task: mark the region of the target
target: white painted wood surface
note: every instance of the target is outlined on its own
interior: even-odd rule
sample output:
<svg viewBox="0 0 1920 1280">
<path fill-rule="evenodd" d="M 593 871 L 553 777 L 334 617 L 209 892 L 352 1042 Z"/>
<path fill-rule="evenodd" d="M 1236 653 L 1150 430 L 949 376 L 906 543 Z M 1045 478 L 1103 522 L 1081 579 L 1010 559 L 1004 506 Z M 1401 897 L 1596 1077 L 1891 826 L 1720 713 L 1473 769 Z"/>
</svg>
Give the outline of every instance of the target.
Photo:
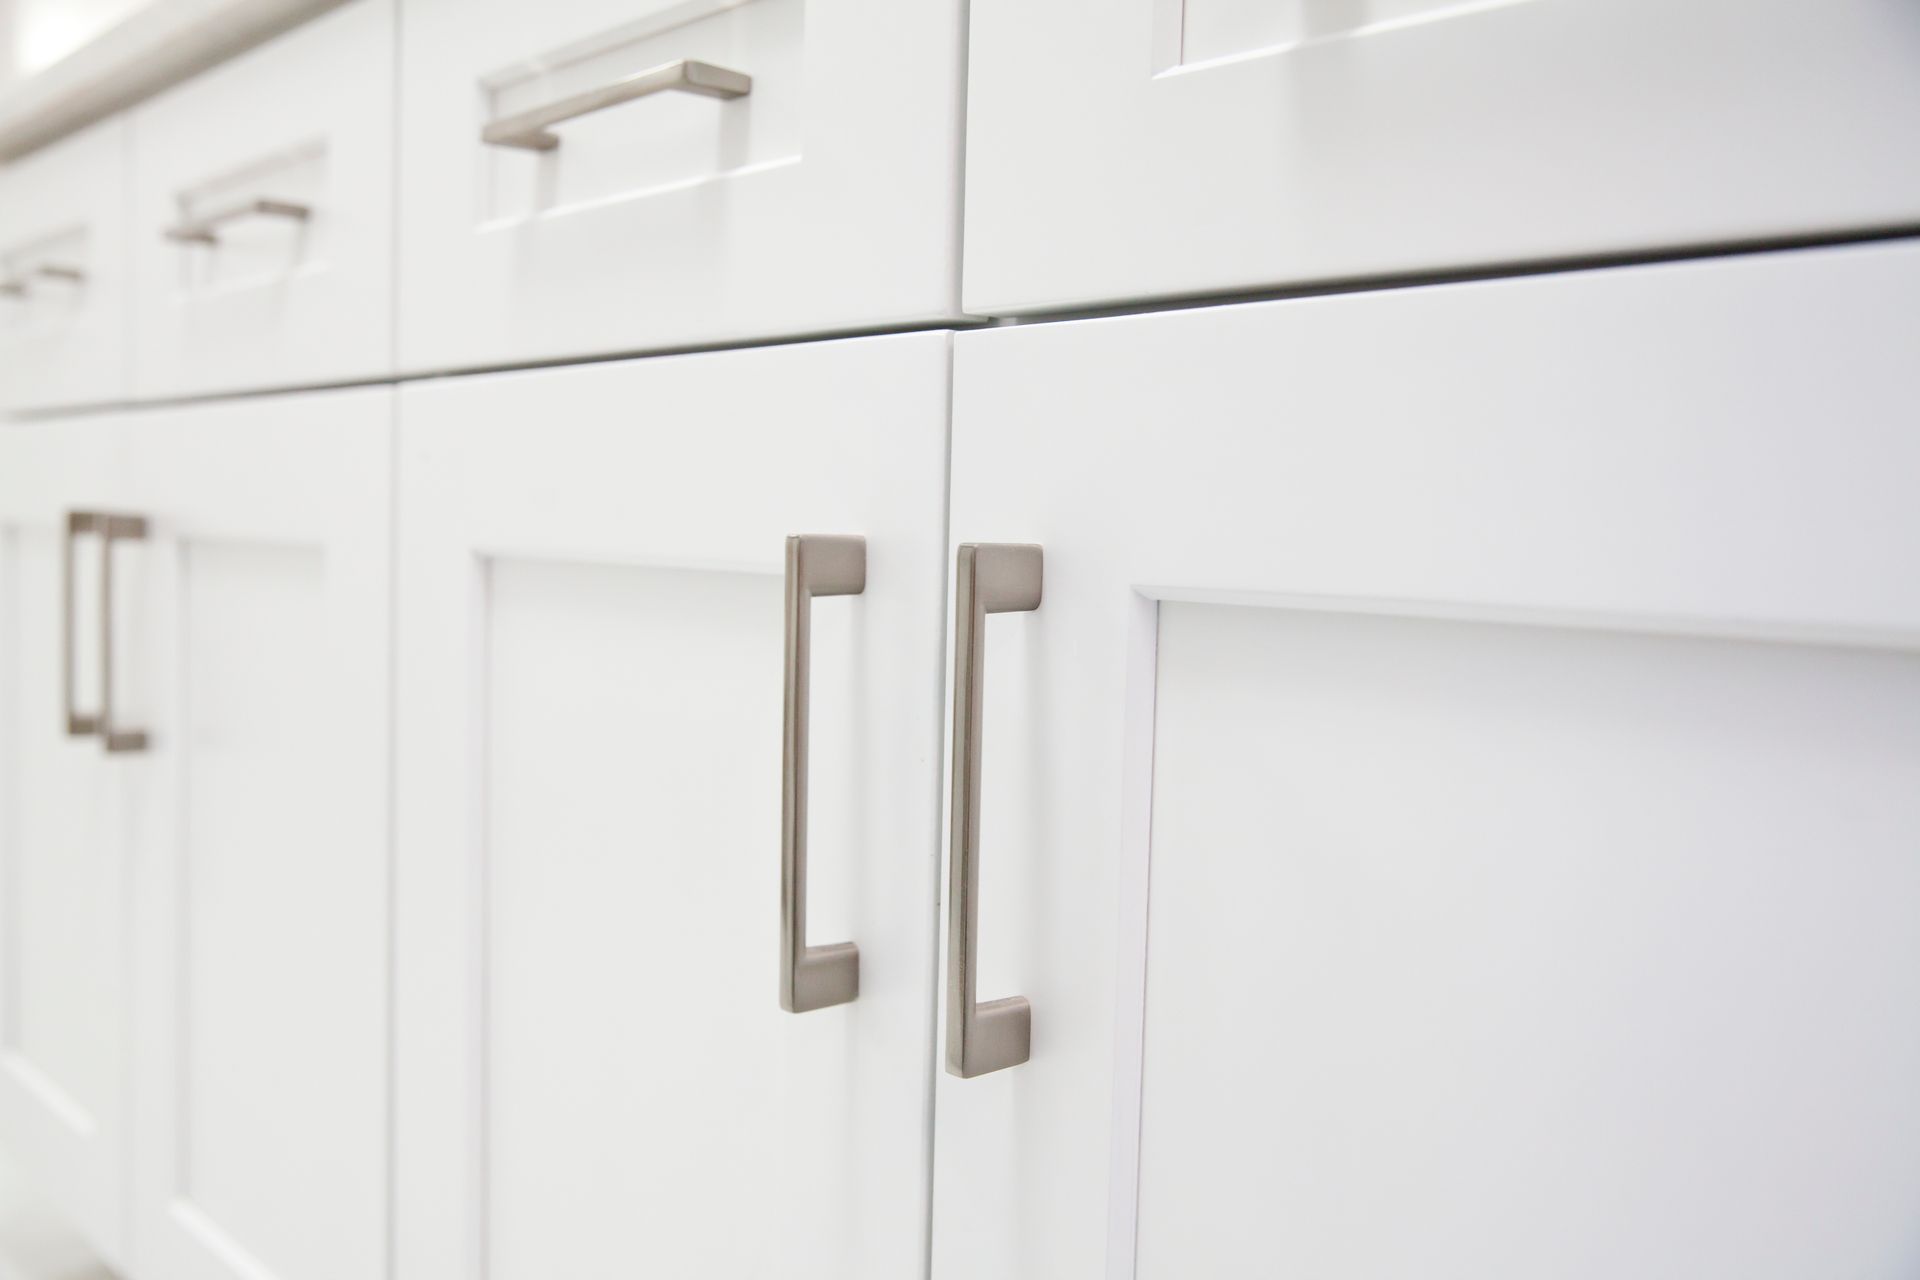
<svg viewBox="0 0 1920 1280">
<path fill-rule="evenodd" d="M 1075 0 L 979 0 L 970 6 L 965 307 L 992 314 L 1401 274 L 1920 223 L 1920 169 L 1907 162 L 1920 122 L 1920 10 L 1884 0 Z"/>
<path fill-rule="evenodd" d="M 149 102 L 133 114 L 134 388 L 143 399 L 373 378 L 392 369 L 393 119 L 394 8 L 390 0 L 357 0 Z M 166 229 L 243 202 L 264 198 L 308 206 L 308 219 L 250 216 L 221 224 L 216 245 L 170 241 Z"/>
<path fill-rule="evenodd" d="M 116 117 L 0 170 L 0 280 L 18 284 L 20 293 L 0 293 L 0 408 L 15 410 L 64 405 L 109 404 L 125 399 L 129 390 L 129 353 L 126 326 L 131 269 L 128 257 L 128 171 L 131 159 L 126 121 Z M 81 279 L 48 275 L 46 269 L 79 271 Z"/>
<path fill-rule="evenodd" d="M 956 312 L 963 5 L 951 0 L 885 6 L 856 0 L 644 0 L 562 0 L 534 6 L 503 0 L 418 0 L 402 6 L 400 360 L 406 370 L 438 370 L 942 320 Z M 752 76 L 751 94 L 729 101 L 663 92 L 559 126 L 560 147 L 547 153 L 483 145 L 479 133 L 490 120 L 592 89 L 679 58 L 696 58 Z"/>
<path fill-rule="evenodd" d="M 39 1194 L 111 1260 L 125 1262 L 131 1076 L 132 857 L 124 829 L 129 760 L 107 758 L 95 737 L 68 738 L 62 697 L 62 545 L 67 511 L 114 509 L 121 497 L 115 418 L 0 429 L 0 1140 L 17 1166 L 30 1173 Z M 76 696 L 83 711 L 97 710 L 100 620 L 97 538 L 87 537 L 76 552 Z"/>
<path fill-rule="evenodd" d="M 129 657 L 125 716 L 150 733 L 150 749 L 132 761 L 130 814 L 139 878 L 135 1274 L 145 1280 L 380 1280 L 387 1275 L 390 980 L 390 535 L 393 392 L 379 389 L 174 409 L 126 418 L 127 497 L 150 520 L 147 543 L 127 556 L 134 592 L 117 640 Z"/>
<path fill-rule="evenodd" d="M 1920 251 L 1905 246 L 1818 251 L 961 334 L 956 343 L 952 538 L 1042 543 L 1046 592 L 1039 610 L 989 622 L 980 995 L 1033 1001 L 1032 1061 L 986 1077 L 937 1081 L 935 1278 L 1225 1275 L 1906 1275 L 1920 1260 L 1911 1207 L 1920 1192 L 1920 956 L 1913 763 L 1920 758 L 1920 521 L 1913 505 Z"/>
<path fill-rule="evenodd" d="M 664 1275 L 890 1280 L 922 1271 L 926 1260 L 938 821 L 948 335 L 934 333 L 436 382 L 403 390 L 399 541 L 397 1275 L 402 1280 L 534 1280 L 628 1265 Z M 779 1008 L 783 541 L 793 533 L 857 534 L 868 542 L 867 589 L 813 608 L 809 936 L 860 946 L 857 1000 L 796 1016 Z"/>
</svg>

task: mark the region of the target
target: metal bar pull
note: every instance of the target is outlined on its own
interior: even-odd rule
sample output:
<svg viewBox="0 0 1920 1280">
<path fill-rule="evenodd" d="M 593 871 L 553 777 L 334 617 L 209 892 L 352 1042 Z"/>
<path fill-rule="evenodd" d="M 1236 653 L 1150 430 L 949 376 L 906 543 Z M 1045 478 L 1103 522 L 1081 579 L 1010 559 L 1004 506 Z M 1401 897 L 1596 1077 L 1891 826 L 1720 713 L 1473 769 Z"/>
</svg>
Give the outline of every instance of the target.
<svg viewBox="0 0 1920 1280">
<path fill-rule="evenodd" d="M 95 528 L 102 540 L 100 635 L 100 710 L 96 728 L 108 754 L 143 752 L 149 743 L 145 730 L 122 729 L 115 726 L 113 707 L 113 663 L 112 652 L 113 622 L 112 553 L 115 542 L 125 540 L 143 540 L 147 535 L 147 520 L 137 515 L 95 514 Z"/>
<path fill-rule="evenodd" d="M 99 518 L 95 513 L 71 510 L 67 514 L 62 550 L 62 615 L 61 648 L 63 675 L 63 708 L 66 734 L 79 738 L 99 731 L 100 717 L 79 712 L 76 707 L 76 686 L 75 621 L 76 599 L 75 578 L 76 542 L 79 534 L 96 532 Z"/>
<path fill-rule="evenodd" d="M 807 830 L 811 600 L 816 596 L 861 595 L 866 583 L 866 545 L 859 536 L 798 535 L 787 538 L 785 589 L 785 690 L 784 703 L 781 880 L 782 896 L 780 1002 L 783 1009 L 796 1014 L 851 1001 L 858 996 L 859 952 L 855 942 L 806 945 Z"/>
<path fill-rule="evenodd" d="M 753 83 L 749 75 L 696 60 L 682 59 L 630 75 L 607 85 L 493 121 L 482 128 L 481 139 L 485 144 L 543 151 L 559 147 L 561 138 L 549 131 L 550 126 L 652 94 L 675 91 L 723 99 L 746 97 Z"/>
<path fill-rule="evenodd" d="M 958 548 L 956 574 L 947 1012 L 947 1071 L 966 1079 L 1027 1062 L 1031 1045 L 1031 1005 L 1024 995 L 977 1002 L 980 796 L 986 616 L 991 613 L 1033 611 L 1042 603 L 1043 548 L 1029 544 L 966 543 Z"/>
<path fill-rule="evenodd" d="M 311 217 L 312 211 L 308 205 L 291 201 L 260 197 L 253 197 L 218 207 L 164 230 L 164 238 L 177 242 L 210 245 L 218 244 L 218 228 L 226 223 L 247 217 L 264 216 L 304 222 Z"/>
</svg>

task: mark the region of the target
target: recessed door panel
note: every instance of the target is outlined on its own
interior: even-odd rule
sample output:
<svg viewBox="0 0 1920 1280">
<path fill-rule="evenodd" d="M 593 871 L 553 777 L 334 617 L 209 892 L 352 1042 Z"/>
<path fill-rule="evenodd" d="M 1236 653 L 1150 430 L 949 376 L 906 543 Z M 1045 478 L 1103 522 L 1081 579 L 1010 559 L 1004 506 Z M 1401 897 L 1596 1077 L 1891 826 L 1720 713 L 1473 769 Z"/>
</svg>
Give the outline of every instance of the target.
<svg viewBox="0 0 1920 1280">
<path fill-rule="evenodd" d="M 1598 1277 L 1666 1272 L 1779 1277 L 1898 1274 L 1920 1260 L 1920 1236 L 1895 1208 L 1920 1185 L 1920 1025 L 1888 1014 L 1917 1001 L 1920 798 L 1909 783 L 1920 757 L 1920 659 L 1904 653 L 1268 608 L 1166 603 L 1159 610 L 1139 1206 L 1139 1275 L 1153 1278 L 1251 1269 L 1345 1277 L 1411 1274 Z"/>
</svg>

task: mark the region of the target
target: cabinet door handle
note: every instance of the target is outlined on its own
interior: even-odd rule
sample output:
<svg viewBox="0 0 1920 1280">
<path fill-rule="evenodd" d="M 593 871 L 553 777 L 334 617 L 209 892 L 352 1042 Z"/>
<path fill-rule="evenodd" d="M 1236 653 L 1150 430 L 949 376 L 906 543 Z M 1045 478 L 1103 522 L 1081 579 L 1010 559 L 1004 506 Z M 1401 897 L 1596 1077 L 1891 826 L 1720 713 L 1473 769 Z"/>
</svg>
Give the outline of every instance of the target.
<svg viewBox="0 0 1920 1280">
<path fill-rule="evenodd" d="M 550 126 L 659 92 L 676 91 L 723 99 L 746 97 L 753 83 L 749 75 L 696 60 L 682 59 L 630 75 L 615 82 L 493 121 L 482 128 L 481 139 L 485 144 L 548 152 L 560 146 L 560 138 L 548 130 Z"/>
<path fill-rule="evenodd" d="M 211 245 L 218 244 L 218 228 L 226 223 L 248 217 L 262 216 L 304 222 L 311 217 L 312 210 L 308 205 L 291 201 L 260 197 L 254 197 L 221 206 L 168 228 L 163 233 L 165 238 L 174 242 Z"/>
<path fill-rule="evenodd" d="M 89 736 L 99 731 L 100 717 L 79 712 L 76 705 L 76 599 L 75 578 L 76 544 L 79 534 L 97 532 L 99 518 L 95 513 L 80 511 L 67 512 L 62 549 L 62 619 L 61 642 L 64 717 L 66 734 L 76 737 Z"/>
<path fill-rule="evenodd" d="M 866 545 L 859 536 L 798 535 L 787 538 L 785 570 L 785 693 L 784 700 L 781 879 L 782 905 L 780 1001 L 783 1010 L 799 1013 L 853 1001 L 858 995 L 859 952 L 854 942 L 807 946 L 806 939 L 810 646 L 810 617 L 812 597 L 862 594 L 866 580 Z"/>
<path fill-rule="evenodd" d="M 102 540 L 101 584 L 100 687 L 100 711 L 97 722 L 97 729 L 106 751 L 111 754 L 142 752 L 149 742 L 145 730 L 116 728 L 113 709 L 113 627 L 112 553 L 115 542 L 126 540 L 143 540 L 147 534 L 147 523 L 144 517 L 134 515 L 95 514 L 95 528 Z"/>
<path fill-rule="evenodd" d="M 1029 544 L 967 543 L 958 548 L 956 571 L 947 1013 L 947 1071 L 966 1079 L 1027 1062 L 1031 1045 L 1031 1005 L 1024 995 L 977 1003 L 980 791 L 986 614 L 1033 611 L 1042 603 L 1043 548 Z"/>
</svg>

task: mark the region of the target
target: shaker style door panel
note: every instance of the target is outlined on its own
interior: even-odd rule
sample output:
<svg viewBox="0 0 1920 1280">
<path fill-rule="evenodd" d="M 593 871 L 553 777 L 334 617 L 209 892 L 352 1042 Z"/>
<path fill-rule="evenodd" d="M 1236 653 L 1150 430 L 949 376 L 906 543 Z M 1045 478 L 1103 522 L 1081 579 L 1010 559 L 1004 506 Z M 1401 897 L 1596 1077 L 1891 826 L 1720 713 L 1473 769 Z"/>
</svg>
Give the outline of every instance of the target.
<svg viewBox="0 0 1920 1280">
<path fill-rule="evenodd" d="M 143 399 L 371 378 L 391 371 L 395 18 L 392 0 L 353 0 L 138 107 L 133 113 L 134 295 L 135 390 Z"/>
<path fill-rule="evenodd" d="M 132 807 L 140 872 L 136 1276 L 151 1280 L 385 1280 L 388 1223 L 390 482 L 393 392 L 381 389 L 211 405 L 128 416 L 129 507 L 146 520 L 135 603 L 120 638 L 134 669 L 122 731 L 145 735 Z"/>
<path fill-rule="evenodd" d="M 1920 619 L 1916 319 L 1920 250 L 1908 245 L 1823 250 L 981 332 L 956 339 L 952 538 L 1041 547 L 1042 598 L 987 617 L 970 927 L 975 999 L 1030 1001 L 1030 1059 L 937 1084 L 935 1280 L 1216 1275 L 1562 1277 L 1685 1274 L 1796 1280 L 1910 1274 L 1920 1263 L 1920 932 Z"/>
<path fill-rule="evenodd" d="M 132 758 L 105 752 L 96 726 L 102 710 L 103 636 L 112 616 L 102 605 L 105 548 L 90 516 L 115 509 L 116 418 L 0 427 L 0 1141 L 21 1178 L 73 1222 L 110 1262 L 124 1261 L 129 1100 L 132 864 L 123 834 L 121 800 Z M 87 527 L 69 532 L 76 514 Z"/>
<path fill-rule="evenodd" d="M 970 9 L 964 305 L 972 312 L 999 313 L 1617 254 L 1920 224 L 1920 169 L 1907 162 L 1920 121 L 1920 11 L 1881 0 L 1185 0 L 975 0 Z"/>
<path fill-rule="evenodd" d="M 398 1276 L 405 1280 L 527 1280 L 617 1272 L 792 1280 L 891 1280 L 925 1271 L 938 804 L 948 335 L 934 333 L 489 376 L 406 388 L 400 399 Z M 788 620 L 802 603 L 810 620 L 792 654 L 807 683 L 796 715 L 782 677 Z M 797 723 L 806 769 L 783 770 L 786 727 Z M 798 927 L 789 935 L 776 908 L 789 884 Z M 788 829 L 805 836 L 797 866 L 789 866 Z M 808 536 L 796 568 L 791 535 Z"/>
<path fill-rule="evenodd" d="M 691 0 L 411 0 L 402 6 L 400 361 L 410 371 L 480 366 L 947 319 L 956 309 L 964 4 L 957 0 Z"/>
<path fill-rule="evenodd" d="M 124 117 L 113 117 L 0 168 L 0 410 L 114 403 L 128 394 L 125 312 L 128 297 L 127 208 L 128 131 Z"/>
</svg>

